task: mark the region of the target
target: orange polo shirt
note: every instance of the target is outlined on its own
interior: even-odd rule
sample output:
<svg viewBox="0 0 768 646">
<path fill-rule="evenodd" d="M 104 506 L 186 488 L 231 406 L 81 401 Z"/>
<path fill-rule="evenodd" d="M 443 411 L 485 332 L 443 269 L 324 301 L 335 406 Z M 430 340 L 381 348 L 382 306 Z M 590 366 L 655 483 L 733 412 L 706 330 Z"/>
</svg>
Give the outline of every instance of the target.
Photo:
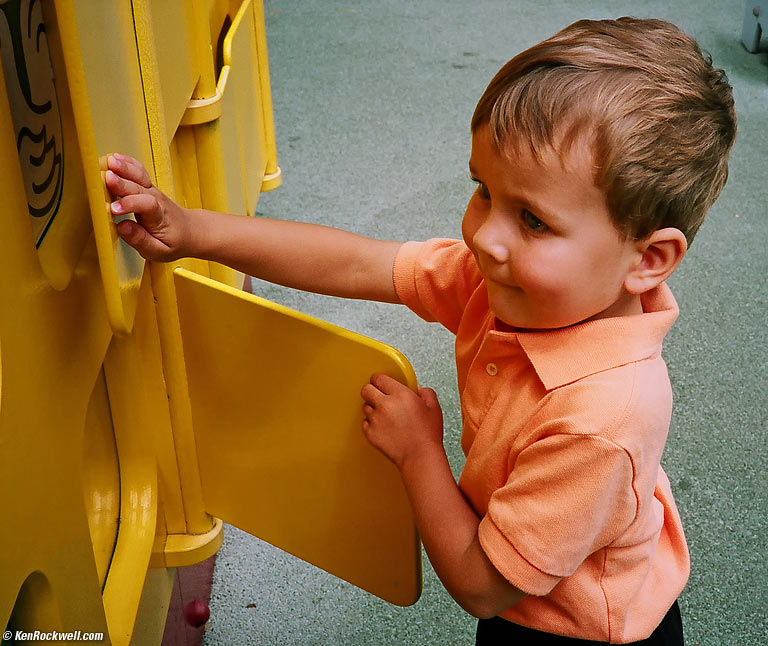
<svg viewBox="0 0 768 646">
<path fill-rule="evenodd" d="M 462 446 L 467 460 L 458 484 L 480 518 L 479 536 L 483 549 L 500 573 L 529 596 L 502 614 L 505 619 L 545 632 L 598 641 L 625 643 L 647 638 L 682 591 L 689 575 L 689 556 L 678 512 L 660 462 L 669 427 L 672 399 L 666 366 L 660 355 L 662 340 L 679 313 L 674 298 L 666 284 L 642 296 L 643 314 L 597 320 L 551 331 L 514 333 L 499 331 L 488 307 L 486 289 L 471 252 L 461 240 L 431 240 L 425 243 L 407 242 L 396 256 L 393 277 L 400 300 L 424 319 L 439 322 L 456 334 L 456 356 L 463 423 Z"/>
</svg>

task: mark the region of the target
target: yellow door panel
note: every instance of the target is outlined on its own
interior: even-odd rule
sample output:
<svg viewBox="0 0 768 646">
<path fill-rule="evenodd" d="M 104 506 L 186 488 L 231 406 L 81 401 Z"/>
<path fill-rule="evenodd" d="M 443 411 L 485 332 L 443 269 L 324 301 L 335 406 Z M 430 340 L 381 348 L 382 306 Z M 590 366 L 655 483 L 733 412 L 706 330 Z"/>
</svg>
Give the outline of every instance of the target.
<svg viewBox="0 0 768 646">
<path fill-rule="evenodd" d="M 234 166 L 225 172 L 226 181 L 235 185 L 228 189 L 230 204 L 230 212 L 254 215 L 266 167 L 266 140 L 263 121 L 262 98 L 260 92 L 259 72 L 254 15 L 250 0 L 246 0 L 241 6 L 223 43 L 223 56 L 224 68 L 221 73 L 228 75 L 227 88 L 223 95 L 222 126 L 226 160 Z M 235 198 L 243 203 L 235 208 Z M 233 132 L 227 133 L 227 128 L 231 128 Z"/>
<path fill-rule="evenodd" d="M 170 142 L 186 109 L 200 76 L 204 56 L 208 51 L 208 43 L 199 41 L 200 32 L 195 25 L 194 3 L 189 0 L 167 0 L 148 2 L 144 1 L 134 3 L 134 12 L 140 27 L 139 46 L 151 48 L 157 75 L 157 85 L 151 88 L 161 95 L 154 98 L 161 108 L 165 130 L 162 140 Z"/>
<path fill-rule="evenodd" d="M 362 401 L 358 392 L 374 372 L 384 372 L 415 388 L 415 375 L 404 357 L 388 346 L 178 268 L 174 273 L 204 503 L 208 512 L 386 600 L 402 606 L 416 602 L 421 588 L 421 550 L 407 498 L 396 468 L 367 442 L 361 432 Z"/>
<path fill-rule="evenodd" d="M 149 135 L 144 103 L 142 83 L 130 0 L 121 0 L 107 3 L 93 1 L 75 3 L 71 0 L 61 0 L 54 3 L 58 31 L 62 42 L 67 44 L 62 50 L 83 171 L 111 328 L 118 333 L 128 334 L 132 328 L 144 264 L 143 259 L 117 236 L 109 209 L 109 198 L 104 187 L 105 155 L 118 150 L 141 159 L 151 159 Z"/>
</svg>

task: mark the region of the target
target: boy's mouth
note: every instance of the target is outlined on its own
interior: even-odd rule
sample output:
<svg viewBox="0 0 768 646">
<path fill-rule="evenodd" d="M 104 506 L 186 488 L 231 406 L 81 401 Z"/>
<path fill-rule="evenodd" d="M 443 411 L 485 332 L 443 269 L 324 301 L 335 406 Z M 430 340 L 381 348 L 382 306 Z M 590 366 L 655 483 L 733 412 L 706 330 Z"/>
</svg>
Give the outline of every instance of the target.
<svg viewBox="0 0 768 646">
<path fill-rule="evenodd" d="M 483 274 L 484 279 L 487 284 L 494 287 L 498 289 L 522 291 L 522 290 L 519 286 L 505 282 L 500 281 Z"/>
</svg>

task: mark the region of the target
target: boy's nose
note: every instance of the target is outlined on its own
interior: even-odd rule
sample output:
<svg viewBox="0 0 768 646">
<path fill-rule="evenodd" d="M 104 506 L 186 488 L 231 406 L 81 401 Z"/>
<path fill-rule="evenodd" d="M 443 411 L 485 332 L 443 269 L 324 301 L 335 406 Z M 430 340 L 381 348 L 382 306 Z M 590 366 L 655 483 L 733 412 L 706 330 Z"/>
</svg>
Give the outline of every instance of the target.
<svg viewBox="0 0 768 646">
<path fill-rule="evenodd" d="M 494 263 L 503 264 L 509 261 L 510 253 L 507 237 L 498 225 L 494 221 L 490 216 L 477 230 L 473 238 L 475 249 Z"/>
</svg>

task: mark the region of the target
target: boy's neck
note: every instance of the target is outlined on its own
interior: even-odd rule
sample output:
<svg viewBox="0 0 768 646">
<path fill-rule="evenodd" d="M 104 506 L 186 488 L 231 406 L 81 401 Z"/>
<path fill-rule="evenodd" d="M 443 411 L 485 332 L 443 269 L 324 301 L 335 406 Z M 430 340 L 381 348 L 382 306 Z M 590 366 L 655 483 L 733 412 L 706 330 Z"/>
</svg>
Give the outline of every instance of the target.
<svg viewBox="0 0 768 646">
<path fill-rule="evenodd" d="M 607 318 L 612 318 L 638 315 L 643 313 L 643 309 L 641 299 L 641 295 L 625 293 L 619 299 L 606 309 L 593 316 L 571 325 L 576 325 L 587 322 Z M 552 330 L 549 328 L 517 328 L 508 324 L 496 317 L 495 322 L 496 330 L 502 332 L 545 332 Z"/>
<path fill-rule="evenodd" d="M 610 306 L 606 309 L 591 317 L 587 318 L 584 322 L 606 318 L 610 318 L 639 315 L 643 313 L 643 308 L 640 294 L 634 294 L 624 291 L 620 297 Z"/>
</svg>

